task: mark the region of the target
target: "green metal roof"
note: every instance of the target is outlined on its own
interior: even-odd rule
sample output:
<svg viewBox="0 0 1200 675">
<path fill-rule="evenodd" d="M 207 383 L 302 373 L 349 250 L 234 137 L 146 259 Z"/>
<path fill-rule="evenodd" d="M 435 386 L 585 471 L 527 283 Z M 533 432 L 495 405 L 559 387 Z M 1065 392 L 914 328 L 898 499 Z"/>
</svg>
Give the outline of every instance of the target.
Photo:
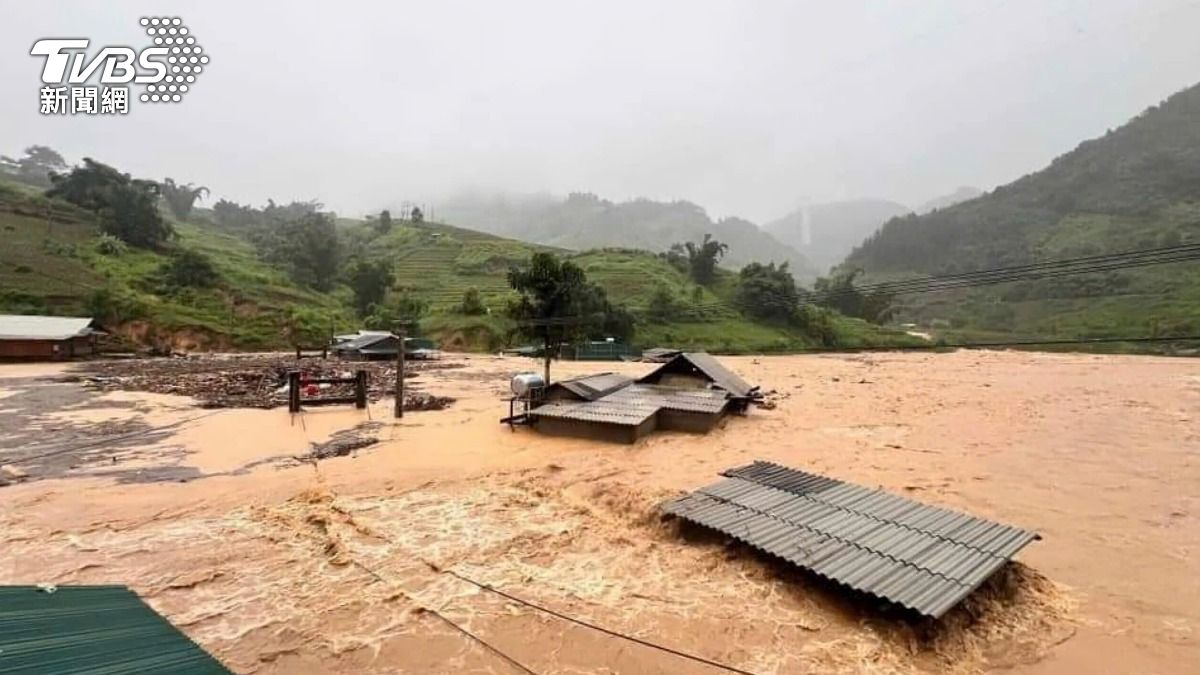
<svg viewBox="0 0 1200 675">
<path fill-rule="evenodd" d="M 228 670 L 124 586 L 59 586 L 50 593 L 36 586 L 0 586 L 0 673 L 26 673 L 112 675 L 152 673 L 193 674 L 228 674 Z"/>
</svg>

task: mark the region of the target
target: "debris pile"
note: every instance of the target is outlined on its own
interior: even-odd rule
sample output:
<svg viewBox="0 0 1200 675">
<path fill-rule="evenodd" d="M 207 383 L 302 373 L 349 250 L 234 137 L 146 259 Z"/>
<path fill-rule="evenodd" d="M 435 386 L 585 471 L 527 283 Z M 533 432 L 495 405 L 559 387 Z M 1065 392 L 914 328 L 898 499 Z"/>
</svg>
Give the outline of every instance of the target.
<svg viewBox="0 0 1200 675">
<path fill-rule="evenodd" d="M 404 409 L 407 411 L 425 411 L 440 410 L 444 409 L 456 401 L 453 397 L 439 396 L 430 394 L 416 393 L 411 395 L 406 392 L 404 403 Z"/>
<path fill-rule="evenodd" d="M 374 434 L 384 425 L 380 422 L 366 422 L 349 429 L 338 431 L 331 435 L 330 439 L 323 443 L 311 443 L 311 449 L 307 455 L 293 457 L 296 461 L 307 462 L 336 457 L 346 456 L 359 449 L 371 446 L 379 442 L 379 438 Z"/>
<path fill-rule="evenodd" d="M 395 364 L 390 362 L 351 362 L 316 359 L 301 359 L 280 355 L 205 355 L 182 357 L 94 361 L 82 364 L 80 371 L 63 379 L 78 382 L 105 391 L 138 391 L 194 397 L 203 408 L 273 408 L 287 403 L 287 373 L 299 369 L 306 377 L 317 378 L 350 376 L 358 369 L 368 370 L 368 399 L 376 401 L 392 393 L 395 379 Z M 406 398 L 406 410 L 436 410 L 444 408 L 451 400 L 426 394 L 415 394 Z M 406 364 L 406 379 L 419 377 L 421 372 L 464 367 L 461 362 L 421 361 Z"/>
</svg>

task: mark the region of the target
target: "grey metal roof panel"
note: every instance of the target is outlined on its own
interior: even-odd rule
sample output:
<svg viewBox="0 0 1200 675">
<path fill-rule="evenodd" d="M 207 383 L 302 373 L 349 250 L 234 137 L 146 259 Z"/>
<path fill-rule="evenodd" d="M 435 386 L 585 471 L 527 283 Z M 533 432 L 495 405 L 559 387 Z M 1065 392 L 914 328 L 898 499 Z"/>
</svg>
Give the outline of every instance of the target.
<svg viewBox="0 0 1200 675">
<path fill-rule="evenodd" d="M 352 351 L 356 350 L 367 351 L 369 347 L 389 340 L 396 343 L 392 345 L 390 350 L 383 348 L 378 348 L 374 350 L 369 350 L 377 353 L 381 351 L 389 351 L 395 353 L 399 340 L 396 336 L 390 333 L 380 332 L 365 332 L 352 339 L 339 343 L 333 347 L 333 351 Z"/>
<path fill-rule="evenodd" d="M 625 387 L 633 382 L 633 378 L 609 372 L 558 381 L 554 384 L 565 388 L 585 400 L 593 401 L 608 395 Z"/>
<path fill-rule="evenodd" d="M 638 380 L 639 383 L 650 383 L 658 381 L 661 374 L 676 371 L 684 362 L 707 377 L 715 386 L 736 397 L 745 397 L 750 395 L 754 388 L 719 362 L 716 358 L 704 352 L 688 352 L 679 354 L 656 369 Z"/>
<path fill-rule="evenodd" d="M 729 403 L 726 394 L 718 391 L 699 389 L 684 389 L 666 386 L 642 384 L 633 384 L 605 397 L 605 401 L 636 401 L 656 404 L 659 408 L 686 412 L 714 414 L 723 411 Z"/>
<path fill-rule="evenodd" d="M 633 426 L 638 425 L 657 412 L 658 407 L 649 405 L 636 405 L 602 401 L 558 401 L 545 404 L 530 411 L 529 415 L 533 417 L 542 417 Z"/>
<path fill-rule="evenodd" d="M 1029 542 L 1039 538 L 1035 533 L 832 479 L 764 462 L 723 471 L 726 479 L 663 505 L 664 512 L 714 529 L 840 583 L 934 617 L 939 617 L 969 594 Z"/>
<path fill-rule="evenodd" d="M 556 401 L 544 404 L 530 411 L 531 416 L 625 425 L 638 425 L 662 409 L 709 414 L 720 414 L 729 403 L 726 395 L 722 392 L 703 390 L 683 390 L 670 387 L 631 384 L 627 378 L 620 378 L 624 380 L 620 388 L 600 398 L 592 400 L 587 397 L 588 389 L 581 389 L 583 401 Z M 612 386 L 616 384 L 620 375 L 599 383 Z M 565 381 L 556 383 L 563 386 L 579 386 L 579 381 Z"/>
<path fill-rule="evenodd" d="M 0 339 L 51 340 L 61 340 L 85 336 L 92 333 L 91 326 L 93 319 L 89 317 L 63 317 L 28 315 L 0 315 Z"/>
</svg>

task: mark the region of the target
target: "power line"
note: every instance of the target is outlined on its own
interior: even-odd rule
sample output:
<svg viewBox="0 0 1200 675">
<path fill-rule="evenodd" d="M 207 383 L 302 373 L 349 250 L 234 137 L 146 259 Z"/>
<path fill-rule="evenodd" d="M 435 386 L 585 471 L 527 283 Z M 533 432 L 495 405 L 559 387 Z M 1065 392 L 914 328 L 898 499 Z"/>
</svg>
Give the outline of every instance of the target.
<svg viewBox="0 0 1200 675">
<path fill-rule="evenodd" d="M 490 652 L 496 655 L 517 670 L 528 675 L 538 675 L 538 673 L 485 640 L 459 625 L 433 608 L 428 607 L 409 593 L 401 589 L 401 593 L 411 601 L 416 602 L 420 609 L 431 614 L 465 636 L 479 644 Z M 395 586 L 397 585 L 387 579 L 374 569 L 356 559 L 351 559 L 353 564 L 367 573 L 378 581 L 385 584 Z"/>
<path fill-rule="evenodd" d="M 427 564 L 436 571 L 449 575 L 487 591 L 494 593 L 519 604 L 584 627 L 615 637 L 712 667 L 718 669 L 743 675 L 756 675 L 750 671 L 747 671 L 700 656 L 648 641 L 637 637 L 599 626 L 523 599 L 485 583 L 476 581 L 450 569 L 441 569 L 427 562 Z"/>
<path fill-rule="evenodd" d="M 878 292 L 896 294 L 917 293 L 1011 282 L 1016 281 L 1055 278 L 1075 274 L 1084 274 L 1162 264 L 1200 260 L 1200 244 L 1183 245 L 1043 262 L 891 282 L 882 282 L 845 289 L 813 294 L 818 298 L 827 299 L 854 293 L 868 294 Z"/>
</svg>

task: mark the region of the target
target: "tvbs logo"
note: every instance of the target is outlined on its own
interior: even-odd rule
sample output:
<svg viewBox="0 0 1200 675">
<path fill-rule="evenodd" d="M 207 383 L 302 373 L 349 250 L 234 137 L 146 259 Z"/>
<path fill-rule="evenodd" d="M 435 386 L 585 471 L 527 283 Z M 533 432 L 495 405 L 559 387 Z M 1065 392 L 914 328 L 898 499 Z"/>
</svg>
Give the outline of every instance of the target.
<svg viewBox="0 0 1200 675">
<path fill-rule="evenodd" d="M 45 115 L 60 114 L 123 114 L 128 112 L 129 84 L 145 86 L 138 100 L 150 103 L 181 102 L 210 59 L 179 17 L 143 17 L 140 22 L 154 43 L 139 50 L 126 46 L 105 46 L 90 59 L 86 53 L 91 41 L 83 38 L 37 40 L 30 51 L 31 55 L 44 58 L 40 96 L 40 112 Z"/>
</svg>

